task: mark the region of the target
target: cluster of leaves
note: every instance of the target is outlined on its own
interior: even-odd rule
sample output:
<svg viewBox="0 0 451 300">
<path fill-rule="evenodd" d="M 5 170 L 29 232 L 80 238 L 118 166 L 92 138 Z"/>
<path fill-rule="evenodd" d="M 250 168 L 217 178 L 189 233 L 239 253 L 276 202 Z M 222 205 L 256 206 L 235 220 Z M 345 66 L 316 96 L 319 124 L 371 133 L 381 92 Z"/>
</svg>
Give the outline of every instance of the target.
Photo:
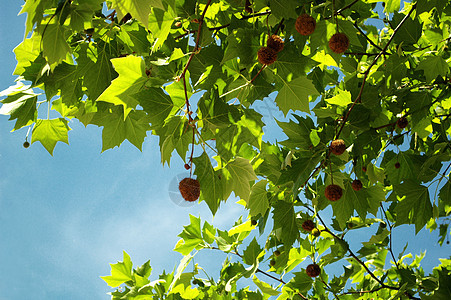
<svg viewBox="0 0 451 300">
<path fill-rule="evenodd" d="M 396 259 L 391 246 L 393 228 L 402 224 L 414 224 L 416 233 L 426 226 L 432 231 L 438 228 L 441 245 L 447 236 L 451 210 L 450 158 L 451 108 L 450 54 L 451 4 L 449 0 L 425 0 L 414 2 L 363 0 L 110 0 L 26 0 L 22 10 L 27 16 L 25 40 L 14 50 L 18 63 L 14 73 L 19 76 L 17 84 L 2 92 L 0 113 L 15 121 L 14 130 L 26 127 L 32 128 L 31 144 L 38 141 L 52 154 L 57 142 L 68 142 L 68 119 L 77 119 L 86 126 L 90 124 L 102 127 L 102 151 L 119 146 L 126 139 L 140 150 L 148 131 L 159 137 L 162 164 L 169 164 L 175 151 L 193 171 L 201 187 L 200 200 L 206 202 L 213 214 L 232 193 L 241 199 L 262 233 L 272 215 L 273 226 L 266 243 L 284 249 L 270 270 L 279 275 L 289 272 L 308 255 L 322 267 L 349 262 L 342 275 L 331 279 L 324 272 L 314 281 L 301 272 L 287 282 L 257 268 L 267 252 L 254 239 L 241 255 L 237 249 L 251 229 L 246 221 L 231 231 L 220 231 L 207 224 L 200 231 L 200 220 L 192 218 L 192 224 L 186 228 L 176 250 L 185 255 L 179 271 L 163 275 L 157 282 L 149 282 L 150 264 L 133 270 L 129 256 L 124 255 L 124 261 L 113 266 L 112 276 L 104 278 L 113 288 L 124 283 L 130 287 L 113 293 L 113 299 L 143 299 L 138 295 L 155 295 L 162 298 L 226 297 L 256 298 L 279 294 L 279 298 L 327 298 L 329 294 L 341 299 L 364 297 L 385 299 L 398 297 L 450 299 L 451 266 L 448 259 L 430 275 L 425 276 L 418 257 L 410 266 L 403 263 L 403 255 Z M 197 271 L 183 273 L 193 250 L 214 247 L 235 255 L 251 268 L 226 260 L 218 283 L 210 279 L 197 281 L 199 287 L 192 289 L 189 283 Z M 274 101 L 286 119 L 277 121 L 278 129 L 288 137 L 282 143 L 263 139 L 265 124 L 253 105 L 257 101 L 271 101 L 272 92 L 277 92 Z M 257 52 L 275 32 L 285 40 L 285 46 L 271 66 L 261 65 L 257 59 Z M 350 230 L 367 227 L 376 222 L 389 226 L 377 230 L 355 255 L 344 236 Z M 241 277 L 251 277 L 257 272 L 277 278 L 282 292 L 254 278 L 263 295 L 247 290 L 236 291 L 235 281 Z M 296 17 L 306 12 L 316 20 L 316 30 L 309 36 L 299 35 L 295 28 Z M 328 39 L 338 31 L 349 36 L 349 49 L 342 55 L 328 49 Z M 300 222 L 313 219 L 322 232 L 319 239 L 304 236 Z M 332 183 L 341 186 L 344 194 L 339 201 L 331 203 L 324 195 L 325 186 Z M 331 141 L 340 138 L 349 147 L 342 155 L 331 155 L 328 148 Z M 324 222 L 319 214 L 330 206 L 334 214 L 330 222 Z M 351 189 L 351 182 L 358 177 L 364 187 L 358 191 Z M 59 112 L 60 118 L 50 119 L 50 109 Z M 43 97 L 36 93 L 36 88 L 45 91 Z M 193 158 L 194 147 L 202 154 Z M 215 152 L 215 157 L 209 157 L 207 148 Z M 48 110 L 38 109 L 46 102 Z M 388 253 L 392 261 L 386 264 Z"/>
</svg>

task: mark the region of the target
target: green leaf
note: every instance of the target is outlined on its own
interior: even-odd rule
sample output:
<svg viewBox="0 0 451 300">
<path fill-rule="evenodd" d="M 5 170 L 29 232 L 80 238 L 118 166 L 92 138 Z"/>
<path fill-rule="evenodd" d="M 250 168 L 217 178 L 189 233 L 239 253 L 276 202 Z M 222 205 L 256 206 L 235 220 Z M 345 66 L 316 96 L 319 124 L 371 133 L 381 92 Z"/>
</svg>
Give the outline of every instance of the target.
<svg viewBox="0 0 451 300">
<path fill-rule="evenodd" d="M 163 124 L 170 114 L 171 115 L 179 109 L 174 104 L 169 96 L 160 88 L 146 88 L 139 92 L 133 95 L 133 96 L 139 103 L 148 114 L 151 123 L 157 125 Z"/>
<path fill-rule="evenodd" d="M 158 8 L 162 10 L 166 10 L 161 0 L 112 0 L 112 6 L 118 13 L 118 19 L 122 19 L 122 17 L 129 13 L 135 18 L 141 22 L 149 30 L 149 16 L 151 13 L 153 7 Z"/>
<path fill-rule="evenodd" d="M 200 219 L 190 214 L 190 223 L 188 226 L 184 226 L 184 230 L 178 235 L 181 239 L 177 243 L 174 250 L 182 254 L 183 255 L 187 255 L 198 246 L 203 243 L 203 239 L 201 231 Z"/>
<path fill-rule="evenodd" d="M 272 287 L 272 286 L 265 282 L 261 281 L 254 275 L 252 280 L 262 292 L 265 295 L 273 296 L 277 296 L 281 293 Z"/>
<path fill-rule="evenodd" d="M 250 216 L 257 216 L 258 214 L 265 215 L 265 214 L 269 207 L 269 204 L 267 195 L 266 186 L 269 182 L 266 180 L 261 180 L 256 183 L 252 186 L 250 196 L 248 202 L 247 200 L 247 205 L 250 211 Z"/>
<path fill-rule="evenodd" d="M 61 62 L 66 59 L 67 55 L 71 53 L 71 49 L 66 40 L 65 33 L 65 27 L 57 23 L 45 25 L 45 31 L 40 32 L 42 39 L 42 48 L 44 56 L 46 59 L 52 70 Z"/>
<path fill-rule="evenodd" d="M 396 213 L 396 220 L 397 224 L 415 224 L 416 234 L 420 231 L 432 217 L 432 205 L 430 201 L 428 188 L 412 180 L 405 180 L 402 184 L 394 186 L 394 190 L 398 196 L 403 199 L 397 204 L 395 211 Z"/>
<path fill-rule="evenodd" d="M 145 67 L 143 58 L 130 55 L 126 57 L 112 59 L 111 61 L 116 71 L 120 75 L 115 79 L 114 79 L 109 87 L 101 94 L 97 100 L 123 106 L 124 114 L 124 119 L 139 103 L 132 95 L 140 91 L 147 79 L 145 72 Z"/>
<path fill-rule="evenodd" d="M 53 156 L 53 151 L 58 141 L 68 144 L 68 131 L 71 130 L 67 124 L 67 120 L 63 118 L 59 118 L 57 119 L 50 119 L 45 120 L 41 119 L 38 119 L 33 129 L 32 134 L 32 138 L 31 143 L 39 141 L 46 149 Z"/>
<path fill-rule="evenodd" d="M 32 124 L 36 120 L 37 116 L 36 106 L 37 100 L 37 94 L 34 93 L 32 89 L 20 82 L 15 85 L 1 92 L 0 93 L 0 97 L 9 96 L 1 101 L 3 103 L 0 109 L 0 114 L 6 115 L 10 115 L 9 120 L 17 119 L 14 127 L 13 131 Z"/>
<path fill-rule="evenodd" d="M 107 276 L 100 276 L 110 287 L 117 287 L 122 284 L 127 282 L 133 280 L 132 275 L 132 263 L 129 255 L 123 250 L 123 261 L 115 264 L 110 264 L 111 268 L 111 275 Z"/>
<path fill-rule="evenodd" d="M 438 56 L 431 56 L 421 61 L 420 62 L 417 67 L 416 70 L 423 70 L 426 77 L 427 82 L 433 82 L 439 75 L 443 77 L 447 77 L 446 76 L 449 72 L 449 67 L 447 63 L 442 57 Z"/>
<path fill-rule="evenodd" d="M 235 159 L 227 164 L 226 167 L 230 174 L 230 179 L 228 183 L 231 187 L 235 194 L 237 196 L 247 201 L 249 200 L 250 192 L 250 182 L 257 179 L 256 175 L 250 163 L 247 159 L 240 157 L 236 157 Z"/>
<path fill-rule="evenodd" d="M 274 205 L 273 217 L 274 221 L 274 229 L 281 228 L 282 232 L 281 233 L 281 238 L 285 246 L 286 247 L 290 247 L 299 236 L 299 231 L 297 227 L 296 218 L 293 203 L 289 203 L 285 201 L 277 201 Z"/>
<path fill-rule="evenodd" d="M 338 106 L 345 107 L 353 102 L 351 99 L 351 94 L 349 91 L 337 89 L 338 95 L 335 96 L 331 98 L 330 98 L 324 100 L 330 104 L 333 104 Z"/>
<path fill-rule="evenodd" d="M 219 207 L 220 203 L 223 199 L 225 179 L 222 175 L 220 171 L 215 171 L 212 167 L 210 159 L 205 152 L 200 156 L 192 159 L 196 167 L 194 173 L 197 177 L 200 184 L 201 194 L 199 199 L 205 201 L 209 207 L 213 215 L 214 215 Z"/>
<path fill-rule="evenodd" d="M 249 265 L 257 264 L 260 254 L 263 250 L 260 246 L 256 240 L 255 236 L 244 251 L 243 254 L 243 262 Z"/>
<path fill-rule="evenodd" d="M 297 18 L 296 10 L 294 9 L 298 6 L 298 1 L 292 0 L 269 0 L 269 5 L 271 9 L 271 11 L 276 17 L 281 18 Z"/>
<path fill-rule="evenodd" d="M 293 273 L 294 277 L 288 283 L 287 285 L 292 288 L 302 293 L 307 291 L 311 289 L 313 282 L 312 278 L 307 275 L 306 272 L 295 272 Z"/>
<path fill-rule="evenodd" d="M 155 51 L 159 49 L 163 44 L 167 38 L 173 22 L 176 16 L 171 7 L 167 12 L 161 9 L 157 9 L 153 8 L 151 13 L 149 17 L 148 28 L 154 36 L 155 41 L 152 46 L 152 50 Z"/>
<path fill-rule="evenodd" d="M 282 82 L 282 87 L 279 92 L 275 100 L 278 106 L 286 116 L 290 110 L 294 111 L 299 110 L 305 112 L 310 112 L 309 103 L 309 97 L 314 98 L 318 93 L 315 87 L 310 80 L 303 76 L 301 76 L 289 82 L 284 80 L 279 77 Z"/>
</svg>

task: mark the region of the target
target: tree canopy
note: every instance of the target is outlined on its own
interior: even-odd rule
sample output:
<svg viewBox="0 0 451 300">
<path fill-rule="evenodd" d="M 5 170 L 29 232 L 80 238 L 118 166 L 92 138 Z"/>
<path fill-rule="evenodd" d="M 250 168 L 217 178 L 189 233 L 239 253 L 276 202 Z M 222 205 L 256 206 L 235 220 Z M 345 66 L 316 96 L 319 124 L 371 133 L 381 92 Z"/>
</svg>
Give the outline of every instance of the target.
<svg viewBox="0 0 451 300">
<path fill-rule="evenodd" d="M 240 218 L 230 230 L 217 228 L 195 216 L 190 216 L 191 223 L 183 228 L 174 249 L 184 256 L 176 270 L 154 276 L 149 262 L 134 269 L 129 255 L 124 251 L 123 261 L 111 265 L 111 275 L 101 277 L 114 289 L 111 299 L 267 299 L 272 296 L 284 299 L 451 299 L 451 257 L 444 258 L 429 274 L 420 265 L 425 253 L 393 253 L 392 231 L 406 223 L 416 233 L 423 229 L 439 236 L 437 243 L 448 242 L 451 207 L 451 136 L 451 85 L 450 72 L 451 0 L 400 1 L 392 0 L 26 0 L 20 12 L 27 14 L 24 41 L 15 48 L 17 82 L 1 93 L 1 114 L 10 116 L 14 131 L 26 127 L 25 148 L 39 141 L 52 156 L 58 142 L 69 143 L 69 119 L 102 128 L 102 152 L 120 146 L 126 139 L 140 150 L 148 133 L 158 136 L 162 163 L 174 168 L 187 169 L 198 185 L 187 184 L 183 197 L 206 203 L 214 215 L 232 193 L 248 211 L 248 219 Z M 217 279 L 201 272 L 201 266 L 188 267 L 197 252 L 217 249 L 227 254 Z M 266 125 L 256 105 L 262 101 L 274 103 L 285 117 Z M 362 231 L 360 249 L 349 246 L 349 232 Z M 252 278 L 255 290 L 240 283 L 242 278 Z M 270 129 L 279 132 L 278 140 L 264 136 Z M 256 240 L 255 233 L 265 236 L 263 245 Z M 58 112 L 59 118 L 50 118 L 51 111 Z M 324 270 L 334 268 L 333 275 Z"/>
</svg>

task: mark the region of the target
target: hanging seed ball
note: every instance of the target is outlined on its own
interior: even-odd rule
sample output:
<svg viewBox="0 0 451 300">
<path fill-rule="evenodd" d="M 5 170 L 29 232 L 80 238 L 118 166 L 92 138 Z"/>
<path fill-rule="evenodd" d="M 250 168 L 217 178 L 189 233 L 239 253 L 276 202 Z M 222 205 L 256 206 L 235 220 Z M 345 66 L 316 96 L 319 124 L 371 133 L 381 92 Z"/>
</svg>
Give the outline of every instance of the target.
<svg viewBox="0 0 451 300">
<path fill-rule="evenodd" d="M 342 139 L 339 139 L 332 141 L 329 147 L 330 151 L 334 154 L 336 155 L 340 155 L 343 154 L 346 149 L 346 147 L 345 143 Z"/>
<path fill-rule="evenodd" d="M 316 27 L 316 22 L 314 18 L 309 15 L 304 13 L 299 16 L 298 17 L 295 24 L 295 28 L 301 35 L 306 36 L 311 35 L 314 31 Z"/>
<path fill-rule="evenodd" d="M 357 191 L 361 190 L 363 186 L 362 183 L 359 179 L 355 179 L 352 183 L 351 185 L 353 190 Z"/>
<path fill-rule="evenodd" d="M 328 45 L 329 43 L 329 48 L 334 52 L 339 54 L 344 52 L 348 49 L 349 45 L 349 40 L 347 36 L 343 33 L 335 33 L 330 39 Z"/>
<path fill-rule="evenodd" d="M 255 220 L 251 220 L 251 224 L 252 226 L 256 226 L 257 225 L 257 221 Z"/>
<path fill-rule="evenodd" d="M 316 277 L 321 273 L 321 269 L 320 268 L 317 264 L 313 263 L 314 264 L 309 264 L 306 269 L 306 272 L 309 277 Z"/>
<path fill-rule="evenodd" d="M 315 237 L 319 237 L 321 235 L 321 231 L 319 229 L 315 228 L 311 231 L 311 234 Z"/>
<path fill-rule="evenodd" d="M 269 37 L 267 40 L 267 47 L 271 48 L 277 52 L 280 52 L 284 47 L 284 42 L 282 38 L 279 36 L 274 34 L 270 36 Z"/>
<path fill-rule="evenodd" d="M 269 65 L 273 63 L 277 60 L 277 52 L 273 49 L 269 47 L 262 47 L 258 50 L 258 54 L 257 52 L 259 62 L 263 64 L 264 65 Z"/>
<path fill-rule="evenodd" d="M 363 166 L 362 169 L 363 172 L 367 172 L 367 167 L 365 166 Z"/>
<path fill-rule="evenodd" d="M 339 185 L 331 184 L 327 186 L 325 190 L 325 195 L 327 199 L 331 201 L 335 201 L 339 200 L 342 196 L 343 192 L 342 188 Z"/>
<path fill-rule="evenodd" d="M 399 162 L 396 162 L 395 165 L 394 165 L 396 169 L 399 169 L 401 165 L 400 164 Z"/>
<path fill-rule="evenodd" d="M 190 178 L 184 178 L 179 184 L 179 189 L 182 196 L 185 200 L 191 202 L 195 201 L 199 198 L 200 194 L 200 185 L 198 181 L 198 180 Z"/>
<path fill-rule="evenodd" d="M 302 226 L 303 229 L 310 232 L 311 231 L 315 228 L 315 225 L 313 221 L 311 220 L 307 220 L 303 222 L 301 226 Z"/>
<path fill-rule="evenodd" d="M 275 260 L 270 260 L 270 266 L 275 266 L 276 262 Z"/>
<path fill-rule="evenodd" d="M 406 117 L 402 117 L 398 119 L 396 123 L 399 128 L 402 129 L 406 127 L 407 127 L 408 123 L 408 121 Z"/>
<path fill-rule="evenodd" d="M 279 250 L 275 250 L 274 253 L 274 255 L 277 257 L 281 255 L 279 254 L 281 254 Z"/>
<path fill-rule="evenodd" d="M 23 144 L 24 149 L 25 148 L 28 148 L 30 145 L 31 144 L 27 141 L 26 140 Z"/>
</svg>

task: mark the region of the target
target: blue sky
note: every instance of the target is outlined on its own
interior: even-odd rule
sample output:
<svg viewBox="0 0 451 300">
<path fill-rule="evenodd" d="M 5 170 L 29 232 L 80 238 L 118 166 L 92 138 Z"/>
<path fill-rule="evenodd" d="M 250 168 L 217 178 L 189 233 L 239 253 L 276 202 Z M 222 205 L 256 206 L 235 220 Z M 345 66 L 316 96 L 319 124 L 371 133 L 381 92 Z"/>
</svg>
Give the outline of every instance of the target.
<svg viewBox="0 0 451 300">
<path fill-rule="evenodd" d="M 182 208 L 170 200 L 169 192 L 178 189 L 173 184 L 173 179 L 186 174 L 181 159 L 175 157 L 170 167 L 161 165 L 157 137 L 146 137 L 142 153 L 126 141 L 121 147 L 101 153 L 101 130 L 94 126 L 85 127 L 77 121 L 70 121 L 69 145 L 58 143 L 52 157 L 38 142 L 27 149 L 22 147 L 28 129 L 23 129 L 10 133 L 14 122 L 7 122 L 8 116 L 0 116 L 0 257 L 2 264 L 0 275 L 0 300 L 43 299 L 111 299 L 106 293 L 110 290 L 99 276 L 110 274 L 109 264 L 122 259 L 122 250 L 127 250 L 136 266 L 150 259 L 154 277 L 164 269 L 172 270 L 182 257 L 172 250 L 184 225 L 189 224 L 189 214 L 200 216 L 223 230 L 228 229 L 241 214 L 247 215 L 246 211 L 232 199 L 220 208 L 214 220 L 205 203 Z M 15 65 L 15 58 L 12 50 L 23 38 L 25 15 L 17 16 L 22 1 L 1 0 L 0 5 L 0 91 L 14 84 L 13 72 Z M 424 230 L 414 238 L 412 227 L 402 226 L 394 230 L 394 235 L 399 237 L 394 242 L 395 254 L 402 250 L 405 241 L 409 241 L 409 249 L 418 253 L 427 247 L 426 270 L 430 271 L 432 266 L 438 264 L 437 258 L 449 256 L 449 247 L 440 248 L 436 244 L 437 236 L 429 237 Z M 208 253 L 197 258 L 196 262 L 216 276 L 225 255 Z M 267 121 L 280 114 L 273 105 L 257 104 Z M 357 230 L 351 234 L 361 241 L 361 233 Z M 260 237 L 259 243 L 264 245 L 264 237 Z"/>
</svg>

